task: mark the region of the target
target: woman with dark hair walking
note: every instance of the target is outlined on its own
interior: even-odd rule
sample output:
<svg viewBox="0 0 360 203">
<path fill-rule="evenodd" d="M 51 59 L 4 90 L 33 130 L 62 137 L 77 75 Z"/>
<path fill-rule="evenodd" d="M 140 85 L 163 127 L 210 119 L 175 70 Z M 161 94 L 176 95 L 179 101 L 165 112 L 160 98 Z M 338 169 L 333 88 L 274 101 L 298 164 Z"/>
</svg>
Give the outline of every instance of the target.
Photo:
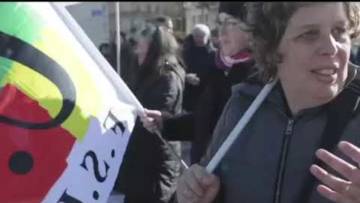
<svg viewBox="0 0 360 203">
<path fill-rule="evenodd" d="M 159 109 L 170 114 L 176 114 L 181 112 L 183 90 L 185 73 L 176 56 L 178 46 L 176 41 L 172 34 L 160 27 L 147 23 L 141 30 L 136 40 L 137 44 L 135 50 L 140 68 L 134 89 L 134 93 L 145 108 L 152 108 Z M 119 175 L 120 191 L 125 193 L 125 203 L 163 203 L 168 202 L 175 189 L 176 185 L 175 180 L 180 173 L 180 164 L 169 148 L 161 141 L 157 135 L 151 133 L 142 127 L 141 123 L 137 120 L 131 137 L 129 141 Z M 175 151 L 180 154 L 180 142 L 169 142 Z"/>
</svg>

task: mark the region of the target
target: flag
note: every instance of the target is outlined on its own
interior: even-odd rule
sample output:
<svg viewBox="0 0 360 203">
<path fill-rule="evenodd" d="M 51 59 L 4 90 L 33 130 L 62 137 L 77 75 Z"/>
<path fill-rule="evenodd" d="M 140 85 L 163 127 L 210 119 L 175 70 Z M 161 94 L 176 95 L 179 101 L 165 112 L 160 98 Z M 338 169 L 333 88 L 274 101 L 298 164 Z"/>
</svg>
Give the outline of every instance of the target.
<svg viewBox="0 0 360 203">
<path fill-rule="evenodd" d="M 39 2 L 35 3 L 4 2 L 0 4 L 0 89 L 0 172 L 2 180 L 0 184 L 0 202 L 106 202 L 109 196 L 115 181 L 129 137 L 133 128 L 139 103 L 105 60 L 92 44 L 88 43 L 88 38 L 79 40 L 83 33 L 75 33 L 72 25 L 62 17 L 52 4 Z"/>
</svg>

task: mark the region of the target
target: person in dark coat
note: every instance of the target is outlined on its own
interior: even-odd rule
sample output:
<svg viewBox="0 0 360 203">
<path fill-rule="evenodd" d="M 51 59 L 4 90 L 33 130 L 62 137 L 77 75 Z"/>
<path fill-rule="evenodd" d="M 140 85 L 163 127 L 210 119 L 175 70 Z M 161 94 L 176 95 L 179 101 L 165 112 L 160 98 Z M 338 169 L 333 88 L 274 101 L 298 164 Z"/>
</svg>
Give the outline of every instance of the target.
<svg viewBox="0 0 360 203">
<path fill-rule="evenodd" d="M 166 145 L 154 134 L 148 132 L 137 120 L 128 144 L 120 170 L 117 184 L 119 191 L 125 194 L 125 203 L 164 203 L 168 202 L 175 189 L 176 185 L 175 179 L 179 176 L 181 166 L 176 157 Z M 163 28 L 148 23 L 141 30 L 135 50 L 140 66 L 139 74 L 137 80 L 134 90 L 135 95 L 145 108 L 154 108 L 159 109 L 170 114 L 176 114 L 181 112 L 182 108 L 182 93 L 184 88 L 185 72 L 179 64 L 175 55 L 178 47 L 175 38 Z M 169 145 L 180 155 L 180 142 L 169 142 Z"/>
<path fill-rule="evenodd" d="M 197 99 L 206 86 L 207 80 L 206 76 L 208 75 L 209 70 L 214 68 L 215 65 L 214 60 L 215 50 L 210 39 L 210 30 L 208 26 L 204 24 L 198 24 L 193 27 L 192 33 L 185 38 L 183 46 L 182 53 L 183 58 L 186 68 L 187 75 L 186 76 L 186 85 L 184 95 L 184 102 L 183 107 L 188 111 L 193 111 L 195 106 L 197 102 Z"/>
<path fill-rule="evenodd" d="M 236 84 L 248 78 L 253 71 L 255 73 L 253 56 L 249 49 L 248 38 L 248 34 L 241 29 L 242 8 L 243 4 L 238 2 L 230 3 L 221 1 L 219 11 L 219 36 L 220 48 L 213 60 L 215 59 L 216 67 L 210 70 L 207 77 L 209 81 L 200 96 L 196 107 L 193 113 L 184 112 L 173 117 L 167 115 L 159 111 L 147 110 L 148 116 L 155 119 L 155 121 L 143 119 L 145 126 L 150 130 L 156 129 L 159 125 L 163 132 L 172 136 L 168 139 L 192 140 L 191 155 L 191 163 L 197 163 L 205 152 L 212 135 L 215 126 L 226 102 L 229 98 L 231 94 L 231 87 Z"/>
<path fill-rule="evenodd" d="M 207 154 L 199 164 L 195 164 L 185 171 L 179 179 L 176 194 L 179 203 L 237 203 L 241 202 L 252 203 L 360 203 L 360 141 L 359 137 L 360 127 L 359 101 L 360 97 L 359 68 L 349 62 L 351 42 L 360 35 L 360 8 L 358 2 L 249 2 L 245 5 L 248 10 L 246 20 L 247 29 L 252 37 L 253 51 L 262 83 L 251 83 L 247 81 L 235 86 L 214 131 L 214 137 L 209 146 Z M 251 104 L 261 96 L 265 96 L 263 102 L 258 108 Z M 219 147 L 224 154 L 218 161 L 212 162 Z M 240 118 L 251 118 L 245 126 L 238 125 Z M 253 107 L 257 108 L 252 116 L 244 112 Z M 264 84 L 269 84 L 268 95 L 265 90 Z M 242 132 L 237 131 L 240 127 L 244 127 Z M 219 201 L 214 201 L 217 196 Z"/>
</svg>

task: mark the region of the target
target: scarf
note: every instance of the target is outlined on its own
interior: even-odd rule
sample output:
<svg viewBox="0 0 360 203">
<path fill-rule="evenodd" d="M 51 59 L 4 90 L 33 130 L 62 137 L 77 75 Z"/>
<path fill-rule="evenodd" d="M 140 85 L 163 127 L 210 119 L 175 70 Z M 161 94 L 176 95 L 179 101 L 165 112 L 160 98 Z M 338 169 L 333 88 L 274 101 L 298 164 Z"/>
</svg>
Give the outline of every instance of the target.
<svg viewBox="0 0 360 203">
<path fill-rule="evenodd" d="M 219 50 L 216 54 L 216 58 L 215 60 L 216 64 L 216 67 L 222 70 L 226 71 L 230 69 L 236 64 L 243 63 L 253 59 L 251 52 L 248 50 L 243 50 L 238 53 L 234 55 L 230 56 L 224 56 Z"/>
</svg>

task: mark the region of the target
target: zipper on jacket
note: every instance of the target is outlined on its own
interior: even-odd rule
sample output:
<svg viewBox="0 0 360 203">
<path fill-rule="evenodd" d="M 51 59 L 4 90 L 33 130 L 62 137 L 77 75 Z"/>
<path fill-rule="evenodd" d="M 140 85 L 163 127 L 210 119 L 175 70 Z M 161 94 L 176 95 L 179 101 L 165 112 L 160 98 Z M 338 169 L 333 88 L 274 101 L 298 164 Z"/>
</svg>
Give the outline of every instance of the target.
<svg viewBox="0 0 360 203">
<path fill-rule="evenodd" d="M 283 185 L 283 181 L 286 167 L 287 158 L 290 140 L 291 140 L 291 136 L 293 133 L 294 124 L 295 120 L 291 118 L 292 119 L 289 119 L 286 127 L 284 135 L 281 149 L 280 160 L 278 165 L 278 169 L 276 179 L 275 186 L 273 203 L 280 203 L 281 201 L 281 193 Z"/>
</svg>

